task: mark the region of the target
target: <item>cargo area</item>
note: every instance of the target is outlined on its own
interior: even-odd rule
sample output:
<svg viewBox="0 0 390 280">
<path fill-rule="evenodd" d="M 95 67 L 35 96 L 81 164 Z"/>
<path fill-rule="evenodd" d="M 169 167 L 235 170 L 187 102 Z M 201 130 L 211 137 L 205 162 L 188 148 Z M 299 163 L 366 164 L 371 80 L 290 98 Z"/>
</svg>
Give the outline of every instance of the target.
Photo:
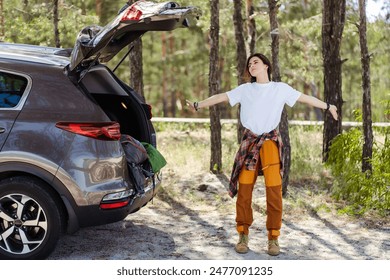
<svg viewBox="0 0 390 280">
<path fill-rule="evenodd" d="M 110 120 L 118 122 L 121 128 L 121 133 L 129 135 L 141 142 L 147 142 L 156 145 L 155 140 L 155 133 L 150 122 L 150 107 L 146 104 L 143 103 L 140 97 L 136 92 L 126 85 L 122 83 L 103 65 L 99 65 L 88 72 L 83 78 L 81 84 L 85 90 L 103 110 Z"/>
</svg>

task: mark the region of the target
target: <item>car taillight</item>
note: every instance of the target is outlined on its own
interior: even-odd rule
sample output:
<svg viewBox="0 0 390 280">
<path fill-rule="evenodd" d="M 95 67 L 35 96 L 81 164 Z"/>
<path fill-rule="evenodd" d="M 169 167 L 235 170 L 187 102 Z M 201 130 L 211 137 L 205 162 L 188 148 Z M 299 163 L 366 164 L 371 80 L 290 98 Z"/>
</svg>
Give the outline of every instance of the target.
<svg viewBox="0 0 390 280">
<path fill-rule="evenodd" d="M 55 126 L 59 128 L 73 133 L 101 140 L 119 140 L 121 136 L 119 123 L 115 122 L 95 122 L 97 123 L 91 122 L 58 122 Z"/>
<path fill-rule="evenodd" d="M 135 3 L 129 7 L 125 10 L 124 14 L 121 19 L 121 22 L 131 20 L 135 21 L 140 19 L 142 15 L 142 12 L 138 7 L 137 3 Z"/>
</svg>

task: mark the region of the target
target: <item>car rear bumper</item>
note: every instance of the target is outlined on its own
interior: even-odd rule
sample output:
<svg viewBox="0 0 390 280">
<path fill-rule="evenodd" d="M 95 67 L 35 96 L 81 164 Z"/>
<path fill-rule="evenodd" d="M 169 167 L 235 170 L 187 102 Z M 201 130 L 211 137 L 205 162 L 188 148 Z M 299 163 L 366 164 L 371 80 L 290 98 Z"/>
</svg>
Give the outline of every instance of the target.
<svg viewBox="0 0 390 280">
<path fill-rule="evenodd" d="M 161 174 L 154 176 L 154 182 L 152 179 L 149 183 L 145 189 L 145 193 L 141 195 L 137 195 L 131 199 L 131 200 L 129 204 L 129 213 L 132 213 L 136 212 L 147 204 L 156 194 L 158 188 L 161 184 L 162 177 Z"/>
<path fill-rule="evenodd" d="M 127 199 L 128 203 L 124 206 L 119 208 L 111 209 L 102 209 L 99 205 L 87 206 L 80 207 L 76 210 L 77 214 L 73 216 L 78 218 L 78 228 L 101 225 L 115 222 L 123 220 L 126 216 L 132 213 L 136 212 L 146 205 L 150 201 L 151 201 L 156 194 L 161 184 L 162 177 L 160 173 L 158 176 L 155 176 L 154 181 L 150 180 L 145 188 L 145 193 L 141 195 L 137 194 L 128 198 Z M 67 233 L 73 232 L 78 229 L 75 229 L 74 225 L 72 229 L 68 228 Z M 70 220 L 68 225 L 73 224 Z"/>
</svg>

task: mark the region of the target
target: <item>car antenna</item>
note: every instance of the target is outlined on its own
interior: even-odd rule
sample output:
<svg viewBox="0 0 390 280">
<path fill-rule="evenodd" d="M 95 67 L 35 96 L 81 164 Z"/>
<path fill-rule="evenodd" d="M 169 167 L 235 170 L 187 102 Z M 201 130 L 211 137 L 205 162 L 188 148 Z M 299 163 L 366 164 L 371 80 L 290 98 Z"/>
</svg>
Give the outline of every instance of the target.
<svg viewBox="0 0 390 280">
<path fill-rule="evenodd" d="M 124 60 L 129 54 L 132 50 L 133 50 L 134 46 L 133 44 L 130 49 L 128 51 L 123 57 L 113 70 L 113 72 L 115 72 L 117 68 L 121 65 Z"/>
</svg>

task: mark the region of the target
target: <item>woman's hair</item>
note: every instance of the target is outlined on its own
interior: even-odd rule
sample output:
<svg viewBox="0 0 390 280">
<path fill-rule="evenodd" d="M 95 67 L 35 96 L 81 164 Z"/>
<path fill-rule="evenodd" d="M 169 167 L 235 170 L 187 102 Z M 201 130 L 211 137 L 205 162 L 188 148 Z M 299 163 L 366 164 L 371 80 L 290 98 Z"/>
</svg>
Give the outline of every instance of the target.
<svg viewBox="0 0 390 280">
<path fill-rule="evenodd" d="M 272 65 L 268 58 L 264 55 L 260 53 L 255 53 L 248 57 L 246 64 L 246 70 L 245 72 L 247 77 L 250 78 L 250 82 L 256 82 L 256 77 L 251 76 L 249 72 L 249 62 L 251 58 L 256 57 L 257 57 L 262 60 L 263 63 L 268 66 L 267 71 L 268 77 L 271 82 Z"/>
</svg>

